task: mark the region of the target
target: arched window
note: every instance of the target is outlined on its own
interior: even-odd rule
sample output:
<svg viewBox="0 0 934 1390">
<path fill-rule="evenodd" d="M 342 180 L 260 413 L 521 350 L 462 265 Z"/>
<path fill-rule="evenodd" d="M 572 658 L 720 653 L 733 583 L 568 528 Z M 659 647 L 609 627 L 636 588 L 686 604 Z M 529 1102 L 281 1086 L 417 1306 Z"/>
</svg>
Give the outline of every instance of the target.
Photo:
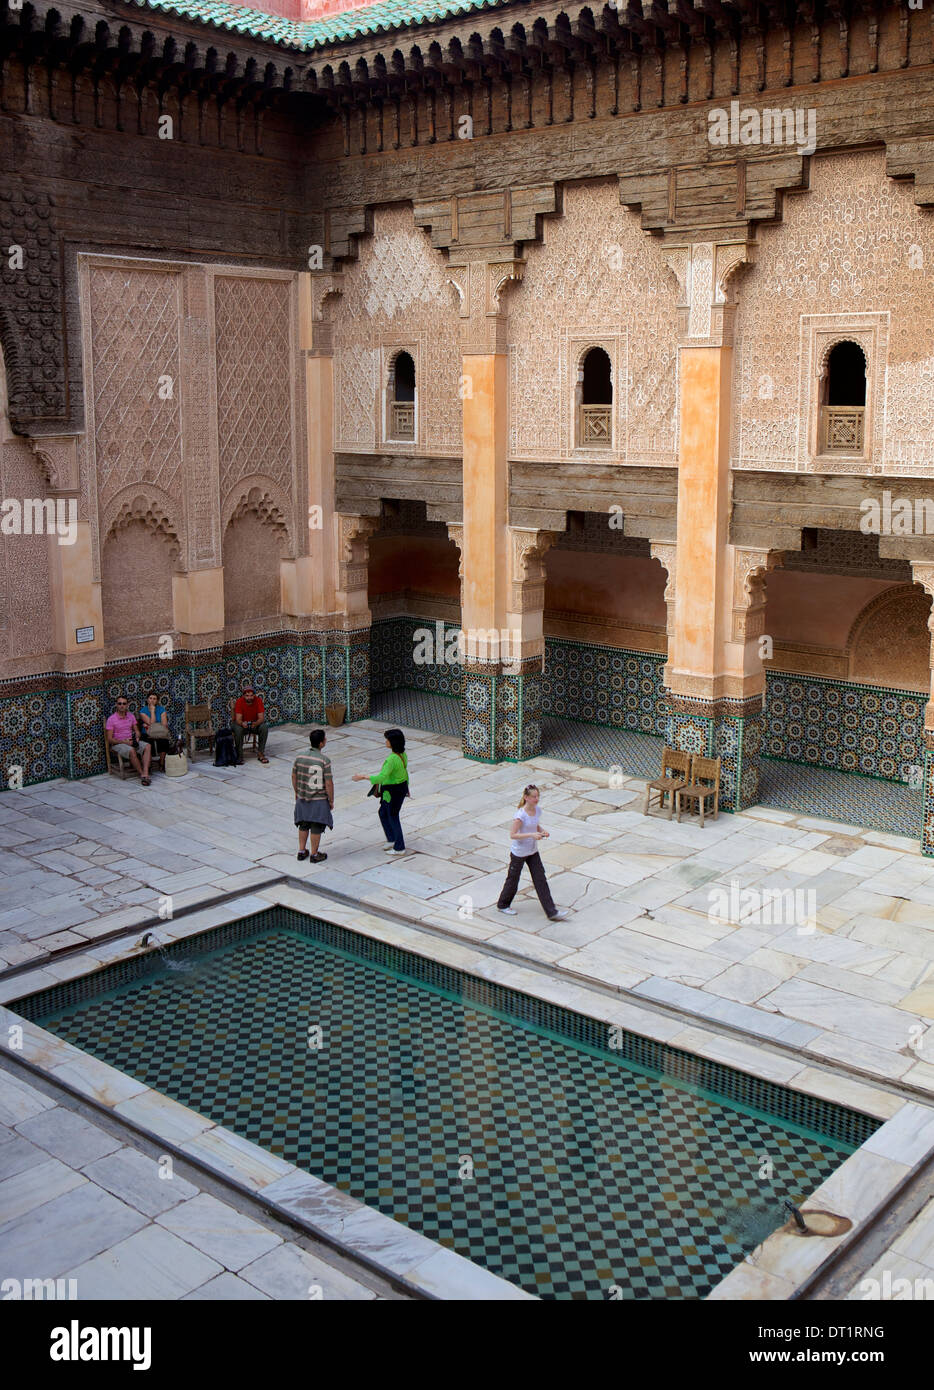
<svg viewBox="0 0 934 1390">
<path fill-rule="evenodd" d="M 578 446 L 583 447 L 610 447 L 612 443 L 612 405 L 613 401 L 612 368 L 610 357 L 603 348 L 593 347 L 584 355 L 579 369 L 578 392 Z"/>
<path fill-rule="evenodd" d="M 415 365 L 411 353 L 403 350 L 396 354 L 389 368 L 388 395 L 389 412 L 388 433 L 391 440 L 415 440 L 416 398 Z"/>
<path fill-rule="evenodd" d="M 833 453 L 862 454 L 864 449 L 864 422 L 866 395 L 867 364 L 865 354 L 859 345 L 850 341 L 841 341 L 834 345 L 827 356 L 822 384 L 822 409 L 821 414 L 822 452 Z"/>
</svg>

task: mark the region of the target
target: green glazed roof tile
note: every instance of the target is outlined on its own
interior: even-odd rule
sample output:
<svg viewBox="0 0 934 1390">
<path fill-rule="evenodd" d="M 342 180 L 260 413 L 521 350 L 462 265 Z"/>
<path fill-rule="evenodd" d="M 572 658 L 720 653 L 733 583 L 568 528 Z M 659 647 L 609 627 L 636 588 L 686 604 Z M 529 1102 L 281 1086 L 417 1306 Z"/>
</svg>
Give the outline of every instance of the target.
<svg viewBox="0 0 934 1390">
<path fill-rule="evenodd" d="M 372 5 L 331 15 L 318 20 L 298 21 L 271 15 L 261 10 L 237 5 L 228 0 L 132 0 L 137 6 L 196 20 L 210 25 L 308 51 L 327 44 L 371 33 L 376 33 L 497 6 L 502 0 L 380 0 Z"/>
</svg>

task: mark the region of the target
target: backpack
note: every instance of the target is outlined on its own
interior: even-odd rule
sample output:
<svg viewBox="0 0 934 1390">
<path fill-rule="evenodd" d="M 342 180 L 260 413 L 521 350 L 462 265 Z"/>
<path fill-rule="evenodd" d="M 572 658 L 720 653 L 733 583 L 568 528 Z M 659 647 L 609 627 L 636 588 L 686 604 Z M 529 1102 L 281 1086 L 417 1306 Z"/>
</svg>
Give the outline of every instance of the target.
<svg viewBox="0 0 934 1390">
<path fill-rule="evenodd" d="M 214 766 L 219 767 L 237 766 L 236 748 L 232 731 L 228 726 L 216 732 L 215 738 L 215 753 Z"/>
</svg>

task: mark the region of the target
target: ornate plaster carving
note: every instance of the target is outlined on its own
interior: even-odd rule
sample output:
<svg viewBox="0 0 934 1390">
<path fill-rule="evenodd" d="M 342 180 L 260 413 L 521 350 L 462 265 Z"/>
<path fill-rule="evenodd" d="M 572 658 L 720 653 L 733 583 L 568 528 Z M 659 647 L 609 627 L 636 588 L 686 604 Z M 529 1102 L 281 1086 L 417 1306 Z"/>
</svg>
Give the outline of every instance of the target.
<svg viewBox="0 0 934 1390">
<path fill-rule="evenodd" d="M 458 571 L 459 577 L 463 582 L 464 574 L 464 566 L 463 562 L 464 546 L 463 524 L 447 523 L 447 532 L 449 537 L 458 548 L 459 564 Z"/>
<path fill-rule="evenodd" d="M 375 210 L 371 235 L 361 238 L 357 259 L 345 265 L 340 297 L 326 300 L 333 322 L 335 413 L 335 447 L 340 453 L 393 452 L 397 447 L 417 456 L 458 456 L 462 448 L 462 414 L 459 388 L 462 369 L 458 328 L 469 311 L 467 267 L 451 268 L 414 222 L 411 207 L 397 206 Z M 416 347 L 417 442 L 400 445 L 380 444 L 387 383 L 385 367 L 386 350 L 394 346 Z"/>
<path fill-rule="evenodd" d="M 526 262 L 521 287 L 505 297 L 509 308 L 509 448 L 512 459 L 554 462 L 584 456 L 595 463 L 624 463 L 672 466 L 677 460 L 678 290 L 664 268 L 664 249 L 641 229 L 638 215 L 620 205 L 613 180 L 596 180 L 567 189 L 562 217 L 547 220 L 543 241 L 525 246 Z M 576 393 L 578 360 L 587 346 L 603 345 L 611 357 L 614 385 L 612 447 L 583 451 L 577 450 Z"/>
<path fill-rule="evenodd" d="M 342 295 L 344 286 L 343 275 L 338 272 L 314 272 L 311 277 L 311 296 L 312 302 L 311 315 L 312 343 L 308 350 L 311 355 L 330 355 L 333 351 L 333 319 L 338 307 L 338 297 Z"/>
<path fill-rule="evenodd" d="M 752 248 L 745 240 L 719 243 L 699 241 L 686 246 L 670 245 L 665 250 L 666 263 L 677 280 L 679 289 L 679 331 L 682 344 L 693 346 L 718 346 L 732 342 L 735 291 L 733 283 L 740 267 L 752 259 Z"/>
<path fill-rule="evenodd" d="M 518 259 L 511 259 L 506 261 L 490 263 L 488 267 L 488 313 L 497 314 L 502 312 L 501 296 L 505 287 L 511 282 L 520 283 L 524 276 L 525 262 Z"/>
<path fill-rule="evenodd" d="M 714 300 L 714 245 L 710 243 L 693 243 L 691 250 L 691 257 L 689 283 L 689 312 L 687 338 L 692 339 L 708 339 L 711 329 L 711 310 Z"/>
<path fill-rule="evenodd" d="M 735 642 L 746 642 L 759 637 L 764 631 L 765 605 L 766 601 L 765 578 L 768 571 L 781 566 L 782 560 L 780 552 L 752 548 L 734 547 L 734 555 L 731 638 Z"/>
<path fill-rule="evenodd" d="M 664 599 L 669 608 L 669 614 L 673 614 L 671 606 L 675 601 L 676 597 L 677 547 L 675 543 L 661 542 L 650 542 L 650 552 L 652 557 L 658 561 L 667 572 L 666 586 L 664 592 Z"/>
<path fill-rule="evenodd" d="M 51 492 L 78 492 L 80 486 L 77 449 L 77 436 L 43 436 L 29 440 L 30 445 L 42 469 Z"/>
<path fill-rule="evenodd" d="M 934 631 L 934 606 L 926 586 L 917 583 L 891 589 L 879 595 L 863 608 L 853 623 L 846 644 L 848 680 L 922 690 L 927 694 L 931 692 L 932 644 L 929 635 L 919 649 L 919 630 Z"/>
<path fill-rule="evenodd" d="M 934 563 L 923 561 L 915 561 L 910 561 L 913 582 L 922 586 L 928 594 L 934 597 Z M 934 608 L 931 615 L 934 616 Z"/>
<path fill-rule="evenodd" d="M 291 559 L 291 539 L 287 519 L 278 500 L 273 495 L 273 491 L 278 491 L 257 480 L 253 485 L 246 488 L 241 485 L 228 501 L 223 520 L 223 531 L 226 536 L 227 527 L 241 517 L 250 514 L 257 516 L 261 522 L 278 532 L 285 543 L 286 553 Z"/>
<path fill-rule="evenodd" d="M 518 528 L 510 528 L 510 558 L 511 610 L 515 612 L 537 611 L 543 608 L 545 587 L 545 554 L 558 537 L 556 532 Z"/>
<path fill-rule="evenodd" d="M 276 481 L 261 474 L 254 474 L 240 480 L 230 491 L 225 498 L 221 513 L 221 529 L 224 536 L 229 524 L 236 518 L 252 511 L 265 522 L 284 532 L 288 547 L 288 557 L 294 558 L 290 520 L 291 513 L 287 496 Z"/>
<path fill-rule="evenodd" d="M 338 513 L 338 524 L 339 589 L 345 592 L 366 589 L 368 580 L 369 538 L 379 527 L 379 518 L 353 514 Z"/>
<path fill-rule="evenodd" d="M 755 266 L 746 274 L 736 313 L 736 365 L 733 400 L 732 468 L 836 473 L 934 476 L 934 323 L 926 308 L 934 297 L 934 220 L 914 202 L 912 183 L 887 178 L 882 151 L 821 155 L 810 160 L 810 189 L 806 196 L 786 199 L 781 226 L 759 225 Z M 856 340 L 868 355 L 866 457 L 814 456 L 820 368 L 828 348 L 841 339 Z"/>
<path fill-rule="evenodd" d="M 160 535 L 167 541 L 169 553 L 175 570 L 181 570 L 182 544 L 177 527 L 171 515 L 171 500 L 150 488 L 146 491 L 127 489 L 112 501 L 104 518 L 101 534 L 104 541 L 112 532 L 135 523 L 141 523 L 148 529 Z"/>
</svg>

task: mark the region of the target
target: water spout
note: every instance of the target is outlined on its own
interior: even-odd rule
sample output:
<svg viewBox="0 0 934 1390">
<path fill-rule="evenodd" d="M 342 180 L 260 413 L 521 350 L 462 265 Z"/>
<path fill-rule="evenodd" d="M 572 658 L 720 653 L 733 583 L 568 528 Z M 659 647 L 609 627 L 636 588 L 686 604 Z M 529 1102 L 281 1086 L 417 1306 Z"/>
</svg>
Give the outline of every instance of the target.
<svg viewBox="0 0 934 1390">
<path fill-rule="evenodd" d="M 785 1209 L 790 1212 L 799 1231 L 805 1232 L 809 1229 L 801 1212 L 789 1199 L 785 1199 L 783 1204 Z"/>
<path fill-rule="evenodd" d="M 192 970 L 192 963 L 188 961 L 176 961 L 169 956 L 164 946 L 158 942 L 154 931 L 150 930 L 143 934 L 138 944 L 142 948 L 146 947 L 151 944 L 155 946 L 164 967 L 168 970 L 174 972 L 186 972 Z"/>
</svg>

